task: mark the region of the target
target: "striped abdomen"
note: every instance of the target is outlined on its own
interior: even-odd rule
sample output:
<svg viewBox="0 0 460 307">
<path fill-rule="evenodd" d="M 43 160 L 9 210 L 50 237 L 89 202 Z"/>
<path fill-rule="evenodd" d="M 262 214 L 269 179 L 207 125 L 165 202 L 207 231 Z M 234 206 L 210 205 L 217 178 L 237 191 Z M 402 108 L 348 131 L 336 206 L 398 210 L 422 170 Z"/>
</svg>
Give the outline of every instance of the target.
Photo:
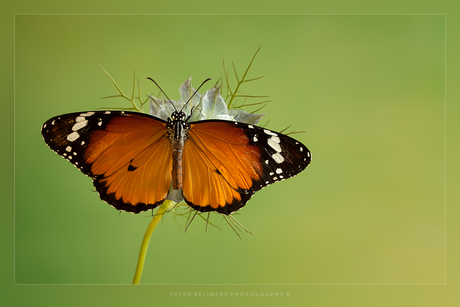
<svg viewBox="0 0 460 307">
<path fill-rule="evenodd" d="M 169 122 L 168 127 L 169 138 L 172 146 L 172 186 L 174 190 L 178 190 L 182 188 L 182 181 L 183 177 L 182 166 L 182 158 L 184 146 L 187 136 L 188 125 L 184 122 L 185 115 L 180 113 L 180 116 L 172 116 L 172 121 Z"/>
<path fill-rule="evenodd" d="M 173 150 L 172 155 L 172 185 L 173 189 L 178 190 L 182 188 L 182 180 L 183 176 L 182 169 L 182 160 L 183 146 L 184 142 L 179 142 L 177 143 L 173 142 L 172 146 Z"/>
</svg>

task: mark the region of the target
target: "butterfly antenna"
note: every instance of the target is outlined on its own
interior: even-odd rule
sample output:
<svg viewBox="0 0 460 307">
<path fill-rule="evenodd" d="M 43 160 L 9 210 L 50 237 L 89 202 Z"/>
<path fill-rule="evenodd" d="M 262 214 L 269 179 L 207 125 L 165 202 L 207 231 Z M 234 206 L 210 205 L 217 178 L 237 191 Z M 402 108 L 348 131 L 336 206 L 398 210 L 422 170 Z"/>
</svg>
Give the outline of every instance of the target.
<svg viewBox="0 0 460 307">
<path fill-rule="evenodd" d="M 182 111 L 184 108 L 194 96 L 203 85 L 207 82 L 211 80 L 211 78 L 207 78 L 207 79 L 202 82 L 202 83 L 195 91 L 187 101 L 181 109 L 180 111 Z"/>
<path fill-rule="evenodd" d="M 165 96 L 171 104 L 175 110 L 176 112 L 177 110 L 175 106 L 172 102 L 171 100 L 162 89 L 158 84 L 156 81 L 149 77 L 146 78 L 150 80 L 160 89 L 160 90 Z"/>
</svg>

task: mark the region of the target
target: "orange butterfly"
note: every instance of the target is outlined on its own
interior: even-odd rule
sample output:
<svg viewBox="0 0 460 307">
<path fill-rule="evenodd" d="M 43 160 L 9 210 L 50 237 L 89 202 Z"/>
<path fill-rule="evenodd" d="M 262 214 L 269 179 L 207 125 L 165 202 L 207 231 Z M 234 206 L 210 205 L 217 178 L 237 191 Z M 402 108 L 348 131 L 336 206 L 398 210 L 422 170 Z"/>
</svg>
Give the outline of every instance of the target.
<svg viewBox="0 0 460 307">
<path fill-rule="evenodd" d="M 220 120 L 206 120 L 191 122 L 189 117 L 182 110 L 173 111 L 166 121 L 157 117 L 136 112 L 120 111 L 96 111 L 72 113 L 51 118 L 42 125 L 42 135 L 48 146 L 93 179 L 95 187 L 102 199 L 117 209 L 137 213 L 157 207 L 174 193 L 181 193 L 184 200 L 192 208 L 202 212 L 215 211 L 228 215 L 244 206 L 256 191 L 275 182 L 292 177 L 306 168 L 311 160 L 311 154 L 305 146 L 291 137 L 257 126 L 234 121 Z"/>
</svg>

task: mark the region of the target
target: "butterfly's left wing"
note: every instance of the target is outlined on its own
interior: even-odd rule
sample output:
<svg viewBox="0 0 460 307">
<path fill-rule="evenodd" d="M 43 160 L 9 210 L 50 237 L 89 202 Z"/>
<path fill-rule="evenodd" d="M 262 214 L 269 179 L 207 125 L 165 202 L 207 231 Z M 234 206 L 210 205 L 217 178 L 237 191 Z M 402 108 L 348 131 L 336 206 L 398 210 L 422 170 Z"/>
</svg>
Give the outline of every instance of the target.
<svg viewBox="0 0 460 307">
<path fill-rule="evenodd" d="M 158 118 L 136 112 L 118 111 L 98 111 L 66 114 L 49 119 L 42 127 L 42 134 L 45 141 L 50 148 L 73 164 L 85 174 L 92 178 L 96 189 L 102 199 L 117 209 L 137 213 L 151 209 L 161 204 L 166 197 L 171 184 L 172 152 L 167 135 L 166 122 Z"/>
<path fill-rule="evenodd" d="M 207 120 L 190 124 L 187 141 L 184 147 L 183 158 L 183 185 L 182 190 L 185 201 L 193 208 L 199 211 L 215 211 L 225 214 L 230 214 L 244 206 L 255 192 L 272 183 L 292 177 L 306 168 L 311 161 L 311 154 L 305 146 L 291 137 L 263 128 L 236 122 L 217 120 Z"/>
</svg>

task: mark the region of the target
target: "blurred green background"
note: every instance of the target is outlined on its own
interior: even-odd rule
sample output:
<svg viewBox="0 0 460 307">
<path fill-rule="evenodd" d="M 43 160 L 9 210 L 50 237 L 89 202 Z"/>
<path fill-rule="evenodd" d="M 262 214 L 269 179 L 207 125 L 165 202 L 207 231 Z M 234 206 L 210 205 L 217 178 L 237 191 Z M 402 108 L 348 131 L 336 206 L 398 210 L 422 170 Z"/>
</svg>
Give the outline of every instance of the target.
<svg viewBox="0 0 460 307">
<path fill-rule="evenodd" d="M 153 77 L 172 99 L 179 99 L 178 86 L 192 75 L 195 87 L 208 76 L 216 80 L 223 76 L 222 60 L 235 63 L 239 73 L 243 72 L 257 48 L 262 47 L 249 73 L 249 78 L 264 75 L 264 79 L 243 85 L 243 93 L 270 96 L 270 102 L 263 110 L 270 121 L 267 127 L 279 131 L 290 125 L 292 130 L 306 131 L 295 136 L 311 150 L 313 159 L 307 170 L 294 178 L 271 186 L 257 193 L 236 217 L 254 236 L 244 234 L 241 241 L 218 215 L 211 215 L 211 221 L 223 229 L 207 228 L 203 221 L 196 219 L 184 234 L 185 219 L 166 218 L 153 234 L 141 284 L 443 284 L 445 280 L 445 56 L 445 19 L 442 15 L 356 16 L 180 16 L 16 15 L 15 52 L 15 160 L 15 283 L 20 284 L 129 284 L 132 280 L 142 238 L 151 218 L 151 212 L 137 215 L 120 213 L 100 200 L 92 187 L 92 181 L 50 150 L 41 138 L 40 127 L 48 118 L 65 113 L 128 106 L 128 102 L 121 99 L 101 100 L 100 97 L 117 94 L 116 89 L 98 65 L 106 68 L 125 92 L 131 94 L 133 70 L 139 78 L 143 95 L 159 92 L 145 77 Z"/>
</svg>

